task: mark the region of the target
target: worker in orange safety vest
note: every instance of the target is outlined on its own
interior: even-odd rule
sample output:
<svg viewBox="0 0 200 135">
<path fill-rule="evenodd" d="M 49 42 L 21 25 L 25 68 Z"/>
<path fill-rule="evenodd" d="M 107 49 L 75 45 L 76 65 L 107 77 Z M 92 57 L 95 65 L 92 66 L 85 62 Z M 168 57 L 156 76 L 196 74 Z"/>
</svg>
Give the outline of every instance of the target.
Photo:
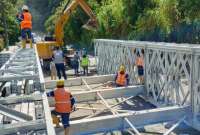
<svg viewBox="0 0 200 135">
<path fill-rule="evenodd" d="M 26 46 L 27 36 L 28 38 L 28 40 L 30 44 L 31 49 L 32 47 L 32 36 L 31 32 L 32 28 L 32 16 L 27 5 L 24 5 L 22 8 L 22 12 L 21 14 L 17 14 L 17 19 L 20 23 L 21 28 L 22 44 L 22 48 L 25 48 Z"/>
<path fill-rule="evenodd" d="M 137 53 L 136 64 L 138 71 L 138 80 L 140 84 L 144 84 L 144 56 L 143 58 L 144 54 L 144 50 L 142 49 L 140 54 L 139 50 Z"/>
<path fill-rule="evenodd" d="M 129 77 L 125 70 L 125 66 L 123 65 L 121 65 L 120 68 L 115 77 L 115 82 L 117 87 L 119 87 L 128 86 L 129 84 Z"/>
<path fill-rule="evenodd" d="M 47 94 L 48 97 L 54 97 L 55 99 L 55 110 L 52 111 L 51 114 L 52 112 L 53 123 L 56 124 L 56 127 L 60 127 L 59 124 L 59 117 L 58 119 L 57 115 L 60 115 L 62 119 L 62 123 L 64 127 L 64 130 L 65 134 L 63 135 L 69 135 L 69 118 L 70 114 L 74 107 L 75 100 L 69 91 L 64 88 L 64 80 L 58 80 L 57 83 L 57 88 L 55 90 L 48 93 Z"/>
</svg>

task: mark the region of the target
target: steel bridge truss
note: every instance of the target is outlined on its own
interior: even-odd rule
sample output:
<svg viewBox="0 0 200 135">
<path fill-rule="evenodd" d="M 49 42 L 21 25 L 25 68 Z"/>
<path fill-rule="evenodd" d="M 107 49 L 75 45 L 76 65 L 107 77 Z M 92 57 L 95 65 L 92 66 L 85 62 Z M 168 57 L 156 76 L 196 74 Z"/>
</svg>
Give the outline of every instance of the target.
<svg viewBox="0 0 200 135">
<path fill-rule="evenodd" d="M 145 127 L 143 126 L 147 125 L 172 121 L 176 123 L 164 134 L 167 135 L 170 133 L 181 123 L 190 118 L 191 110 L 190 106 L 186 105 L 178 106 L 180 105 L 175 105 L 164 107 L 159 107 L 152 109 L 148 109 L 137 111 L 129 109 L 127 110 L 119 109 L 115 108 L 120 105 L 134 97 L 139 96 L 145 96 L 145 89 L 144 85 L 138 85 L 125 87 L 113 88 L 101 88 L 101 86 L 114 81 L 114 75 L 102 75 L 100 76 L 85 77 L 74 79 L 70 79 L 65 82 L 65 87 L 69 89 L 72 93 L 76 100 L 77 105 L 79 109 L 86 109 L 97 110 L 97 111 L 83 118 L 79 118 L 79 120 L 74 120 L 70 121 L 70 135 L 79 135 L 101 133 L 105 133 L 114 131 L 129 130 L 135 134 L 140 135 L 138 128 Z M 84 103 L 93 102 L 99 100 L 103 107 L 95 108 L 90 106 L 89 108 L 79 107 L 79 103 Z M 56 81 L 49 81 L 44 83 L 47 90 L 51 90 L 56 87 Z M 111 105 L 107 100 L 113 100 L 119 98 L 123 100 Z M 50 106 L 54 106 L 54 100 L 51 98 L 49 98 L 49 102 Z M 111 112 L 112 115 L 108 114 L 102 116 L 101 114 L 105 112 Z M 73 86 L 79 86 L 82 88 L 77 91 Z M 98 86 L 93 86 L 95 84 Z"/>
<path fill-rule="evenodd" d="M 44 80 L 40 64 L 39 58 L 37 53 L 36 48 L 32 49 L 18 49 L 10 58 L 0 69 L 0 88 L 1 92 L 0 105 L 0 118 L 1 122 L 0 127 L 0 135 L 9 134 L 20 134 L 24 135 L 31 134 L 43 135 L 46 134 L 51 135 L 55 135 L 55 133 L 51 118 L 48 101 L 46 95 L 44 91 Z"/>
<path fill-rule="evenodd" d="M 138 84 L 137 75 L 137 67 L 135 63 L 136 56 L 138 52 L 144 58 L 145 82 L 145 95 L 148 100 L 155 104 L 159 106 L 181 105 L 189 105 L 192 109 L 192 118 L 188 120 L 192 126 L 199 130 L 200 128 L 199 122 L 200 110 L 200 58 L 200 49 L 199 45 L 187 44 L 163 43 L 150 42 L 134 41 L 110 40 L 100 39 L 94 40 L 95 48 L 95 53 L 97 57 L 97 70 L 99 74 L 114 74 L 118 69 L 121 64 L 124 64 L 128 73 L 130 74 L 131 82 L 133 84 Z M 144 51 L 144 53 L 141 52 Z"/>
</svg>

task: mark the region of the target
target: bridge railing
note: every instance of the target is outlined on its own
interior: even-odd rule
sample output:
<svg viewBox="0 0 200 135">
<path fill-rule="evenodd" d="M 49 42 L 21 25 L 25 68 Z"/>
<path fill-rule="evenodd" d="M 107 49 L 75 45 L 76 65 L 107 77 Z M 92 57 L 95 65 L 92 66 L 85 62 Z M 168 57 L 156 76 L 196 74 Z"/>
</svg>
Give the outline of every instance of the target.
<svg viewBox="0 0 200 135">
<path fill-rule="evenodd" d="M 147 96 L 152 98 L 155 101 L 161 103 L 165 105 L 184 105 L 186 104 L 191 105 L 194 116 L 200 115 L 200 46 L 191 44 L 181 44 L 157 42 L 131 41 L 130 41 L 99 39 L 94 40 L 95 46 L 95 52 L 97 59 L 97 70 L 99 74 L 113 74 L 117 72 L 120 65 L 123 64 L 126 66 L 126 71 L 129 73 L 130 77 L 131 84 L 138 84 L 138 78 L 137 67 L 135 63 L 136 58 L 138 53 L 144 57 L 145 84 L 146 92 Z"/>
</svg>

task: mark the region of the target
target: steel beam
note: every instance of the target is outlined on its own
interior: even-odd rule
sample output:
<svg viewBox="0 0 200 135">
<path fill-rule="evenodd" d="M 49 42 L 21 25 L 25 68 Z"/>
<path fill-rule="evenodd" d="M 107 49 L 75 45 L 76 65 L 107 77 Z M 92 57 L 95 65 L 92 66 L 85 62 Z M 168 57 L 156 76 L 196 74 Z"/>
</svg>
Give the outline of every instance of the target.
<svg viewBox="0 0 200 135">
<path fill-rule="evenodd" d="M 34 130 L 35 131 L 40 130 L 44 130 L 46 127 L 44 120 L 33 120 L 35 121 L 23 122 L 19 122 L 14 124 L 2 125 L 0 127 L 0 134 L 3 135 L 13 134 L 20 133 L 20 134 L 25 132 L 26 134 L 26 132 Z"/>
<path fill-rule="evenodd" d="M 144 91 L 144 86 L 140 85 L 142 86 L 134 86 L 122 87 L 109 89 L 99 90 L 90 91 L 80 92 L 75 92 L 71 94 L 75 97 L 77 103 L 92 101 L 95 101 L 100 100 L 100 97 L 96 94 L 99 93 L 106 99 L 117 98 L 123 97 L 127 98 L 131 96 L 136 96 L 142 94 Z M 54 99 L 50 97 L 48 97 L 50 106 L 53 106 L 54 104 Z"/>
<path fill-rule="evenodd" d="M 0 77 L 0 82 L 7 81 L 16 80 L 20 80 L 24 79 L 33 80 L 39 77 L 36 75 L 21 75 L 19 76 L 4 76 Z"/>
<path fill-rule="evenodd" d="M 0 104 L 0 113 L 13 119 L 19 121 L 29 121 L 33 119 L 32 116 L 30 116 L 26 114 L 22 113 L 12 109 Z"/>
<path fill-rule="evenodd" d="M 0 104 L 6 105 L 11 104 L 15 104 L 24 102 L 28 102 L 41 101 L 42 99 L 42 94 L 33 94 L 31 95 L 25 95 L 12 97 L 0 98 Z"/>
<path fill-rule="evenodd" d="M 104 99 L 118 98 L 123 97 L 125 97 L 136 96 L 143 93 L 144 91 L 144 86 L 130 86 L 128 87 L 124 87 L 108 89 L 101 90 L 97 90 L 85 92 L 81 92 L 73 93 L 73 95 L 78 103 L 80 102 L 95 101 L 100 100 L 100 97 L 96 94 L 99 93 L 104 97 Z"/>
<path fill-rule="evenodd" d="M 154 109 L 139 111 L 134 112 L 136 113 L 128 113 L 120 114 L 116 116 L 111 115 L 109 116 L 103 116 L 89 119 L 85 119 L 73 121 L 70 122 L 71 125 L 70 130 L 70 134 L 76 135 L 83 134 L 95 134 L 95 133 L 111 131 L 118 130 L 123 130 L 129 128 L 129 125 L 125 122 L 124 118 L 128 118 L 132 124 L 133 122 L 135 127 L 139 127 L 151 124 L 160 123 L 170 121 L 178 120 L 189 114 L 190 110 L 191 109 L 187 106 L 182 107 L 178 106 L 172 106 L 174 107 L 169 107 Z"/>
<path fill-rule="evenodd" d="M 50 112 L 48 100 L 45 92 L 42 96 L 43 98 L 43 105 L 44 109 L 45 121 L 47 130 L 47 134 L 50 135 L 56 135 L 52 121 L 51 117 L 51 113 Z"/>
<path fill-rule="evenodd" d="M 77 86 L 82 85 L 84 84 L 82 80 L 83 78 L 86 82 L 87 80 L 88 85 L 93 84 L 105 83 L 109 81 L 113 81 L 114 79 L 114 75 L 110 74 L 112 75 L 105 75 L 97 76 L 85 77 L 73 79 L 69 79 L 65 81 L 65 85 L 66 87 L 69 86 Z M 54 79 L 53 81 L 49 81 L 45 82 L 45 85 L 46 89 L 51 89 L 56 87 L 56 82 Z"/>
</svg>

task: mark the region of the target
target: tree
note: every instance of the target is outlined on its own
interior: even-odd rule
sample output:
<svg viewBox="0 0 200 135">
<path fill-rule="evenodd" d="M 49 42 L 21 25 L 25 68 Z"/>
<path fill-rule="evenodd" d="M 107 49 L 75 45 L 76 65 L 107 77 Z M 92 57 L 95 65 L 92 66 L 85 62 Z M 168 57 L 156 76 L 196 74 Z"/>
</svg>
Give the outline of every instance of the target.
<svg viewBox="0 0 200 135">
<path fill-rule="evenodd" d="M 18 6 L 22 4 L 24 2 L 21 0 L 1 0 L 0 3 L 0 35 L 2 35 L 4 39 L 6 48 L 7 48 L 9 44 L 13 44 L 14 42 L 18 40 L 19 30 L 19 26 L 18 24 L 15 20 L 15 16 L 18 11 L 17 11 Z"/>
</svg>

